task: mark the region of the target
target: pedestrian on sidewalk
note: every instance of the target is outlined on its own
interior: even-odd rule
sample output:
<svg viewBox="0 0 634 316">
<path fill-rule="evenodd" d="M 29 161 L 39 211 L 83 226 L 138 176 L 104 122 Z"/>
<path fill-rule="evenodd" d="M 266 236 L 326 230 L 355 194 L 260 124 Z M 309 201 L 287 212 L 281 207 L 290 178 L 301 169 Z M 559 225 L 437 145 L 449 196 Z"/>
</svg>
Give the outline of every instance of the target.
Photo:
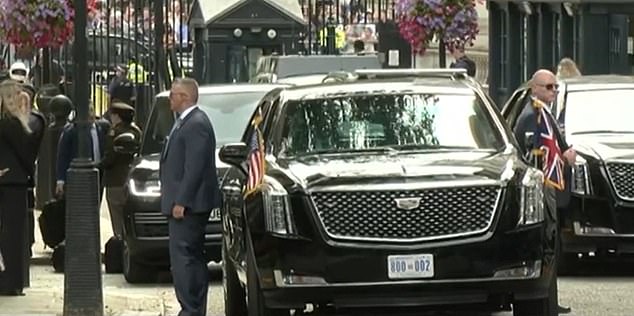
<svg viewBox="0 0 634 316">
<path fill-rule="evenodd" d="M 28 123 L 31 133 L 27 139 L 28 143 L 24 145 L 29 148 L 29 162 L 33 169 L 33 174 L 29 175 L 29 185 L 27 191 L 27 244 L 26 259 L 28 263 L 33 253 L 32 248 L 35 241 L 35 217 L 34 215 L 35 203 L 36 167 L 41 145 L 47 124 L 45 116 L 33 107 L 33 101 L 35 97 L 35 89 L 29 82 L 21 84 L 22 93 L 20 92 L 21 101 L 29 116 Z M 28 264 L 25 266 L 25 287 L 30 287 L 30 268 Z"/>
<path fill-rule="evenodd" d="M 575 62 L 571 59 L 566 57 L 561 60 L 558 65 L 557 69 L 557 73 L 556 75 L 557 79 L 564 79 L 577 77 L 582 75 Z"/>
<path fill-rule="evenodd" d="M 125 150 L 118 150 L 117 145 L 118 141 L 127 138 L 128 142 L 132 142 L 135 148 L 139 147 L 141 139 L 141 131 L 133 121 L 135 111 L 133 107 L 123 102 L 114 102 L 110 108 L 110 115 L 112 126 L 105 141 L 105 154 L 100 164 L 100 169 L 104 170 L 104 184 L 106 191 L 106 198 L 110 215 L 113 232 L 115 237 L 119 240 L 123 240 L 123 230 L 124 222 L 123 213 L 126 197 L 125 185 L 128 173 L 132 162 L 134 158 L 134 152 L 129 152 Z"/>
<path fill-rule="evenodd" d="M 29 156 L 28 139 L 31 131 L 28 125 L 29 113 L 21 99 L 22 90 L 18 82 L 11 80 L 5 80 L 0 85 L 0 169 L 2 173 L 0 180 L 0 249 L 4 259 L 5 271 L 0 272 L 0 295 L 13 296 L 23 295 L 23 290 L 25 283 L 25 265 L 27 265 L 27 191 L 29 180 L 29 176 L 33 174 L 33 166 L 30 162 Z"/>
<path fill-rule="evenodd" d="M 531 96 L 519 117 L 514 132 L 520 146 L 527 157 L 536 151 L 541 152 L 544 146 L 542 143 L 540 130 L 552 130 L 554 144 L 548 150 L 558 155 L 558 159 L 551 159 L 552 155 L 547 155 L 543 158 L 539 155 L 533 155 L 534 162 L 541 168 L 555 171 L 551 174 L 559 174 L 556 169 L 560 169 L 564 176 L 556 179 L 546 179 L 545 185 L 545 204 L 557 210 L 557 214 L 561 213 L 566 206 L 570 193 L 570 188 L 568 178 L 570 174 L 569 167 L 575 164 L 577 154 L 574 148 L 567 143 L 558 126 L 557 120 L 549 110 L 558 95 L 558 86 L 555 75 L 549 70 L 542 69 L 535 72 L 530 81 Z M 558 312 L 562 314 L 571 312 L 571 307 L 558 305 Z M 556 236 L 558 245 L 560 236 L 558 230 Z M 527 136 L 533 134 L 532 138 Z"/>
<path fill-rule="evenodd" d="M 160 161 L 161 203 L 161 212 L 168 217 L 169 233 L 169 246 L 171 269 L 177 298 L 181 306 L 180 316 L 205 316 L 207 307 L 208 279 L 208 270 L 204 250 L 205 228 L 212 209 L 220 207 L 219 185 L 216 171 L 215 154 L 216 139 L 212 125 L 206 114 L 198 108 L 198 83 L 192 78 L 176 78 L 171 88 L 170 95 L 171 110 L 178 116 L 170 133 L 165 142 Z"/>
<path fill-rule="evenodd" d="M 462 68 L 466 70 L 468 76 L 472 77 L 476 77 L 476 63 L 465 54 L 464 48 L 460 47 L 456 47 L 451 50 L 452 57 L 456 60 L 450 64 L 450 68 Z"/>
</svg>

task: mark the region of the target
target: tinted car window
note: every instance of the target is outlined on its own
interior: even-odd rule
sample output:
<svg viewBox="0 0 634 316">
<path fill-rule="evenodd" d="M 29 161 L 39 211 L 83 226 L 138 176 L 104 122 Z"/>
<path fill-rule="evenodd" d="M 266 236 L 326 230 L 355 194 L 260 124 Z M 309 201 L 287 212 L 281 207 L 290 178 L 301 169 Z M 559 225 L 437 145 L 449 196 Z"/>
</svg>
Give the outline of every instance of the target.
<svg viewBox="0 0 634 316">
<path fill-rule="evenodd" d="M 580 133 L 586 133 L 612 131 L 621 132 L 634 132 L 634 125 L 631 120 L 634 115 L 634 107 L 631 100 L 634 99 L 634 89 L 623 89 L 619 90 L 570 91 L 568 94 L 565 108 L 561 110 L 564 111 L 565 129 L 568 135 Z"/>
<path fill-rule="evenodd" d="M 420 148 L 455 147 L 479 149 L 497 149 L 503 146 L 501 138 L 481 100 L 473 95 L 457 95 L 407 94 L 398 95 L 351 96 L 313 100 L 291 101 L 286 106 L 287 117 L 282 131 L 282 149 L 284 155 L 290 156 L 322 152 L 350 151 L 377 148 L 415 149 Z"/>
<path fill-rule="evenodd" d="M 213 124 L 217 143 L 215 144 L 219 147 L 231 142 L 236 142 L 240 140 L 245 127 L 247 125 L 252 113 L 260 100 L 268 91 L 253 91 L 251 92 L 227 93 L 201 94 L 199 98 L 199 103 L 201 108 L 208 116 Z M 169 108 L 169 100 L 165 97 L 157 98 L 150 121 L 151 130 L 145 140 L 146 144 L 143 145 L 143 154 L 148 154 L 157 153 L 161 151 L 163 141 L 170 131 L 174 121 L 174 116 Z"/>
</svg>

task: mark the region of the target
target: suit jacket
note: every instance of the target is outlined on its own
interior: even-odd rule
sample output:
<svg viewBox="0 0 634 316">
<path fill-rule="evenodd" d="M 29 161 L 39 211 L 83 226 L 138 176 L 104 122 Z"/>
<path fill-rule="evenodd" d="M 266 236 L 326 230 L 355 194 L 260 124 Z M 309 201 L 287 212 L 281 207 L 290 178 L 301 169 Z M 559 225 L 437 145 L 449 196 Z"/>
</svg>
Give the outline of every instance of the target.
<svg viewBox="0 0 634 316">
<path fill-rule="evenodd" d="M 215 134 L 210 120 L 202 110 L 196 108 L 189 113 L 172 133 L 169 140 L 165 142 L 164 154 L 162 155 L 160 163 L 161 198 L 161 209 L 162 213 L 169 216 L 174 205 L 180 205 L 185 207 L 188 212 L 203 213 L 220 206 L 220 197 L 215 158 L 215 149 L 216 143 Z"/>
<path fill-rule="evenodd" d="M 28 185 L 30 176 L 34 173 L 34 168 L 31 162 L 31 151 L 26 145 L 30 134 L 26 131 L 18 119 L 13 117 L 0 118 L 0 169 L 10 169 L 7 173 L 0 177 L 0 185 L 24 186 Z"/>
<path fill-rule="evenodd" d="M 78 156 L 78 135 L 76 125 L 73 121 L 66 125 L 60 136 L 57 149 L 56 176 L 57 181 L 66 181 L 67 171 L 69 169 L 71 162 Z M 101 156 L 103 159 L 106 136 L 110 127 L 108 122 L 104 120 L 100 120 L 95 122 L 97 133 L 99 140 L 99 148 Z"/>
<path fill-rule="evenodd" d="M 35 178 L 36 162 L 41 150 L 41 146 L 46 126 L 47 126 L 46 119 L 43 114 L 35 110 L 32 110 L 29 116 L 28 125 L 31 130 L 31 134 L 27 138 L 28 143 L 27 146 L 29 150 L 29 162 L 33 167 L 34 173 L 30 175 L 29 180 L 29 187 L 34 189 L 35 185 Z M 32 204 L 33 201 L 30 200 L 28 204 Z M 29 191 L 32 193 L 32 190 Z"/>
<path fill-rule="evenodd" d="M 526 133 L 532 133 L 535 131 L 537 122 L 536 113 L 532 105 L 532 100 L 530 97 L 529 100 L 520 114 L 517 120 L 514 130 L 514 134 L 523 153 L 527 152 L 527 147 L 531 144 L 526 144 Z M 556 137 L 562 153 L 570 148 L 559 128 L 559 124 L 547 109 L 550 124 L 554 128 L 554 133 Z"/>
</svg>

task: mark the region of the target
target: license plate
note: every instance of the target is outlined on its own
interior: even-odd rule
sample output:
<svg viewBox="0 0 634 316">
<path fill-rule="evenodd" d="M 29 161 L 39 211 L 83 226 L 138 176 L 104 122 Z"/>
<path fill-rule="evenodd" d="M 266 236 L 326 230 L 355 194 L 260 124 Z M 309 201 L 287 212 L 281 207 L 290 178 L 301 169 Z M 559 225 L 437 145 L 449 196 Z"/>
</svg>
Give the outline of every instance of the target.
<svg viewBox="0 0 634 316">
<path fill-rule="evenodd" d="M 388 277 L 391 279 L 402 279 L 425 278 L 429 278 L 434 276 L 434 262 L 432 254 L 420 254 L 418 255 L 398 255 L 388 256 L 387 260 L 388 272 Z"/>
<path fill-rule="evenodd" d="M 209 218 L 209 221 L 215 222 L 216 221 L 220 221 L 221 219 L 220 209 L 218 208 L 216 208 L 212 210 Z"/>
</svg>

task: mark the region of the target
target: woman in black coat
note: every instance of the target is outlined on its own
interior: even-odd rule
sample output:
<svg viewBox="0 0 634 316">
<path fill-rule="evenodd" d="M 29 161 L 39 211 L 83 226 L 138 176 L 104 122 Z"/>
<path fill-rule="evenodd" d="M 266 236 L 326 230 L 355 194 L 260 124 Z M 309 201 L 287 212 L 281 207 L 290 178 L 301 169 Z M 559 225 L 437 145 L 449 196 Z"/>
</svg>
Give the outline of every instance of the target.
<svg viewBox="0 0 634 316">
<path fill-rule="evenodd" d="M 2 173 L 0 177 L 0 251 L 4 257 L 5 271 L 0 272 L 0 295 L 23 295 L 23 289 L 25 282 L 25 267 L 28 263 L 26 254 L 27 220 L 27 192 L 29 176 L 33 173 L 33 166 L 29 160 L 31 149 L 26 146 L 30 133 L 28 125 L 29 113 L 20 95 L 21 89 L 18 83 L 12 80 L 6 80 L 0 84 L 0 169 Z"/>
</svg>

